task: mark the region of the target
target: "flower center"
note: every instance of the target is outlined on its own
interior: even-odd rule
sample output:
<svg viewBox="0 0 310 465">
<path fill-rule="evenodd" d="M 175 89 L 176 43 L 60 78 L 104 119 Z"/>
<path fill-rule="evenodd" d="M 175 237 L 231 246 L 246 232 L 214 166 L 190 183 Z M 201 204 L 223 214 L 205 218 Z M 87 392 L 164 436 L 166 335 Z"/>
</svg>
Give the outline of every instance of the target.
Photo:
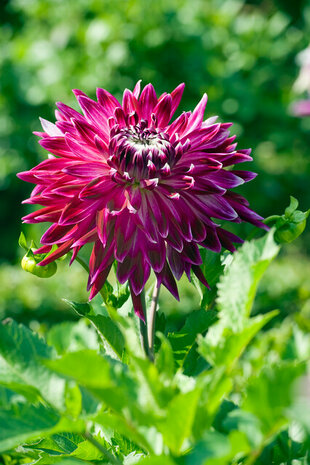
<svg viewBox="0 0 310 465">
<path fill-rule="evenodd" d="M 117 170 L 121 174 L 126 173 L 129 177 L 139 181 L 142 179 L 150 179 L 159 176 L 162 170 L 170 166 L 174 159 L 175 153 L 174 148 L 170 142 L 168 134 L 160 132 L 153 128 L 148 128 L 142 123 L 133 126 L 122 128 L 112 132 L 109 147 L 110 156 L 109 161 L 110 166 Z"/>
</svg>

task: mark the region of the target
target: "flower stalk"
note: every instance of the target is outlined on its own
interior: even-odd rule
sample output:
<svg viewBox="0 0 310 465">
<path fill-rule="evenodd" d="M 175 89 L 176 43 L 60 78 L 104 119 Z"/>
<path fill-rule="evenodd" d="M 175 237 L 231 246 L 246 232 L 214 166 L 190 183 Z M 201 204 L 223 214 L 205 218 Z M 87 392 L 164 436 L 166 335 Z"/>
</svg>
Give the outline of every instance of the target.
<svg viewBox="0 0 310 465">
<path fill-rule="evenodd" d="M 159 295 L 160 287 L 155 283 L 154 289 L 152 297 L 152 300 L 148 317 L 147 334 L 148 332 L 148 351 L 150 360 L 154 361 L 154 344 L 155 328 L 156 316 L 157 306 Z"/>
</svg>

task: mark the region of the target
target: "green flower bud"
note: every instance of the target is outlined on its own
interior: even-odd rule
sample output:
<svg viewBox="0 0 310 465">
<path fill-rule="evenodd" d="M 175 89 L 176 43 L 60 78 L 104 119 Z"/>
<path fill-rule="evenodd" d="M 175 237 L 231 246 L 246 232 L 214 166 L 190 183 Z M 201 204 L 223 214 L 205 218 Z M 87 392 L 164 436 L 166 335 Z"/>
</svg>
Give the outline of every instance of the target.
<svg viewBox="0 0 310 465">
<path fill-rule="evenodd" d="M 304 219 L 304 220 L 298 223 L 292 222 L 288 222 L 279 228 L 275 233 L 275 240 L 279 243 L 287 243 L 291 242 L 296 239 L 299 235 L 301 235 L 304 230 L 306 226 L 306 219 Z"/>
<path fill-rule="evenodd" d="M 291 197 L 290 200 L 290 205 L 285 209 L 285 214 L 279 217 L 278 218 L 275 225 L 276 226 L 275 239 L 278 243 L 287 243 L 291 242 L 301 235 L 304 230 L 306 226 L 306 221 L 309 214 L 310 210 L 304 212 L 297 210 L 298 202 L 295 198 Z"/>
<path fill-rule="evenodd" d="M 57 265 L 55 261 L 45 266 L 40 266 L 38 265 L 35 257 L 31 250 L 27 252 L 27 253 L 23 258 L 21 262 L 21 265 L 24 270 L 38 277 L 43 278 L 48 278 L 52 276 L 56 273 L 57 269 Z"/>
</svg>

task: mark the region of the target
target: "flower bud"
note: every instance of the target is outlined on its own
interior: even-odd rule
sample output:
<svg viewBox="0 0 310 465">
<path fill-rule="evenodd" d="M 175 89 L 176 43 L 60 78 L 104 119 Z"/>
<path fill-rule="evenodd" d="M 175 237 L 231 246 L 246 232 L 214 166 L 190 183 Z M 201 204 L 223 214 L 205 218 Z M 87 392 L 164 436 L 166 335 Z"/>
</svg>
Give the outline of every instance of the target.
<svg viewBox="0 0 310 465">
<path fill-rule="evenodd" d="M 306 221 L 309 214 L 310 210 L 303 212 L 295 209 L 298 207 L 298 202 L 295 198 L 291 197 L 291 201 L 289 207 L 286 208 L 284 215 L 280 216 L 275 225 L 277 229 L 275 233 L 275 240 L 279 243 L 287 243 L 291 242 L 301 235 L 304 230 L 306 226 Z"/>
<path fill-rule="evenodd" d="M 48 278 L 52 276 L 56 273 L 57 269 L 57 265 L 55 261 L 45 266 L 39 266 L 37 263 L 36 258 L 32 252 L 31 250 L 27 252 L 27 253 L 23 258 L 21 262 L 21 265 L 24 270 L 31 273 L 38 277 L 43 278 Z"/>
<path fill-rule="evenodd" d="M 276 231 L 275 236 L 275 240 L 279 243 L 287 243 L 291 242 L 296 239 L 299 235 L 301 235 L 305 228 L 306 224 L 306 219 L 299 223 L 287 223 L 280 228 L 280 229 Z"/>
</svg>

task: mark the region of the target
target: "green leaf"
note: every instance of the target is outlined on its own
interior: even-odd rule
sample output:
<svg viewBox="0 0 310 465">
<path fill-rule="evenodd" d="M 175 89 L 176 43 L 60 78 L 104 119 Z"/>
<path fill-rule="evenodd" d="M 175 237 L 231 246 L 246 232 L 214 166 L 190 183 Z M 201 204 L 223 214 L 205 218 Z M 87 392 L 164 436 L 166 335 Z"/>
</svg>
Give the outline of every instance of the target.
<svg viewBox="0 0 310 465">
<path fill-rule="evenodd" d="M 232 460 L 238 455 L 238 459 L 248 453 L 250 449 L 247 439 L 244 433 L 234 431 L 227 435 L 212 431 L 208 431 L 204 435 L 202 439 L 198 442 L 188 456 L 186 456 L 184 461 L 186 465 L 230 465 L 233 463 L 242 463 Z"/>
<path fill-rule="evenodd" d="M 116 323 L 109 317 L 106 317 L 102 315 L 88 315 L 87 317 L 92 321 L 102 336 L 107 342 L 112 350 L 117 354 L 119 358 L 122 358 L 123 351 L 125 346 L 125 340 L 123 335 Z"/>
<path fill-rule="evenodd" d="M 216 321 L 217 317 L 217 312 L 213 310 L 208 310 L 208 311 L 201 309 L 202 310 L 195 311 L 189 314 L 184 325 L 178 332 L 172 333 L 168 333 L 167 339 L 170 343 L 173 350 L 175 360 L 178 365 L 182 366 L 186 357 L 188 354 L 196 339 L 198 334 L 203 333 Z"/>
<path fill-rule="evenodd" d="M 145 430 L 143 427 L 143 432 L 140 432 L 139 427 L 131 421 L 127 421 L 125 416 L 112 413 L 101 412 L 94 417 L 94 421 L 98 423 L 103 427 L 103 431 L 109 433 L 116 431 L 119 435 L 120 434 L 124 436 L 138 445 L 146 452 L 154 453 L 153 444 L 148 441 L 145 434 Z"/>
<path fill-rule="evenodd" d="M 290 196 L 290 204 L 285 210 L 285 215 L 286 217 L 290 217 L 293 213 L 298 207 L 299 203 L 297 199 L 292 196 Z"/>
<path fill-rule="evenodd" d="M 262 433 L 269 438 L 271 433 L 275 434 L 288 420 L 288 409 L 293 404 L 294 396 L 293 388 L 297 379 L 304 374 L 306 365 L 305 363 L 287 362 L 282 362 L 280 365 L 266 366 L 257 377 L 251 380 L 247 387 L 242 405 L 243 409 L 252 413 L 260 420 Z"/>
<path fill-rule="evenodd" d="M 211 328 L 205 337 L 199 336 L 198 341 L 199 353 L 212 365 L 216 367 L 224 366 L 227 372 L 229 372 L 246 347 L 260 329 L 280 312 L 276 310 L 263 315 L 259 315 L 250 319 L 244 323 L 244 329 L 238 332 L 234 332 L 229 328 L 223 329 L 221 320 L 212 328 Z"/>
<path fill-rule="evenodd" d="M 57 463 L 59 465 L 81 465 L 87 463 L 90 465 L 93 465 L 89 462 L 86 462 L 83 460 L 69 458 L 65 458 L 53 463 Z M 40 462 L 35 462 L 39 465 L 43 465 L 43 462 L 39 461 Z M 45 462 L 46 465 L 50 465 L 50 462 L 46 461 L 48 462 Z"/>
<path fill-rule="evenodd" d="M 72 383 L 68 382 L 66 385 L 65 398 L 66 414 L 73 417 L 73 418 L 77 418 L 81 413 L 83 405 L 83 400 L 80 388 L 79 387 L 76 383 L 72 382 Z"/>
<path fill-rule="evenodd" d="M 24 447 L 28 449 L 37 450 L 45 452 L 51 455 L 59 456 L 65 454 L 70 454 L 77 449 L 79 443 L 85 441 L 82 435 L 74 433 L 59 433 L 32 443 L 27 443 Z"/>
<path fill-rule="evenodd" d="M 202 440 L 198 442 L 193 451 L 187 456 L 185 456 L 185 465 L 203 465 L 209 463 L 208 459 L 217 458 L 222 458 L 230 453 L 231 449 L 230 444 L 228 437 L 220 433 L 216 432 L 208 431 L 204 436 Z M 226 463 L 222 461 L 223 465 Z"/>
<path fill-rule="evenodd" d="M 185 440 L 190 437 L 200 394 L 199 388 L 186 393 L 181 393 L 174 397 L 167 409 L 166 418 L 163 422 L 158 425 L 159 430 L 162 432 L 164 441 L 174 455 L 178 455 L 180 454 L 182 446 Z"/>
<path fill-rule="evenodd" d="M 99 348 L 96 331 L 91 327 L 87 326 L 85 320 L 81 320 L 78 322 L 65 322 L 56 325 L 51 328 L 47 335 L 47 340 L 48 344 L 56 349 L 59 355 L 69 351 L 72 352 L 84 349 L 93 349 L 95 350 Z"/>
<path fill-rule="evenodd" d="M 8 408 L 0 410 L 0 452 L 11 449 L 30 439 L 38 436 L 44 433 L 52 431 L 56 427 L 60 420 L 59 415 L 53 410 L 42 405 L 35 406 L 27 404 L 15 404 Z"/>
<path fill-rule="evenodd" d="M 205 277 L 211 288 L 209 291 L 203 284 L 199 282 L 200 287 L 202 294 L 201 308 L 206 308 L 214 299 L 216 295 L 217 290 L 216 286 L 224 270 L 224 266 L 221 259 L 221 255 L 204 248 L 200 248 L 200 252 L 202 259 L 203 263 L 201 266 L 202 271 Z"/>
<path fill-rule="evenodd" d="M 117 354 L 118 358 L 121 358 L 122 356 L 125 345 L 125 340 L 123 335 L 116 322 L 112 320 L 111 316 L 107 316 L 100 314 L 96 314 L 90 304 L 82 304 L 65 300 L 79 315 L 82 315 L 89 319 L 95 326 L 102 339 L 103 337 L 104 341 L 106 341 L 111 349 Z"/>
<path fill-rule="evenodd" d="M 138 462 L 139 464 L 144 465 L 176 465 L 176 463 L 171 457 L 165 456 L 153 456 L 151 457 L 147 457 Z"/>
<path fill-rule="evenodd" d="M 21 231 L 18 242 L 19 246 L 23 248 L 27 251 L 28 251 L 29 247 L 28 247 L 26 238 L 23 232 Z"/>
<path fill-rule="evenodd" d="M 98 451 L 100 450 L 88 441 L 88 440 L 84 440 L 78 444 L 76 449 L 70 455 L 85 461 L 93 460 L 96 461 L 104 458 L 103 452 Z M 101 444 L 105 449 L 110 450 L 111 448 L 110 444 L 101 437 L 99 434 L 93 436 L 95 440 Z"/>
<path fill-rule="evenodd" d="M 224 273 L 221 277 L 218 286 L 218 294 L 217 303 L 220 313 L 220 317 L 224 327 L 230 328 L 234 331 L 239 331 L 244 327 L 244 323 L 250 314 L 257 287 L 260 280 L 263 274 L 274 257 L 278 254 L 279 248 L 274 241 L 272 229 L 268 234 L 257 240 L 249 242 L 245 242 L 241 248 L 234 254 L 231 264 L 227 266 Z"/>
<path fill-rule="evenodd" d="M 45 363 L 48 367 L 60 374 L 77 381 L 79 383 L 84 386 L 94 388 L 104 388 L 113 386 L 110 375 L 110 366 L 107 360 L 95 351 L 88 350 L 79 351 L 65 354 L 61 357 L 55 360 L 46 360 Z"/>
<path fill-rule="evenodd" d="M 67 303 L 79 316 L 85 317 L 89 313 L 92 311 L 92 308 L 90 304 L 88 303 L 82 303 L 66 300 L 68 299 L 63 299 L 63 301 Z"/>
<path fill-rule="evenodd" d="M 0 360 L 0 383 L 7 387 L 22 393 L 31 394 L 34 396 L 39 393 L 51 404 L 61 409 L 64 407 L 64 403 L 65 381 L 54 374 L 42 363 L 42 359 L 50 359 L 54 355 L 52 348 L 47 345 L 38 335 L 32 332 L 23 325 L 19 325 L 11 321 L 5 325 L 0 325 L 0 353 L 2 357 Z"/>
<path fill-rule="evenodd" d="M 260 423 L 257 417 L 251 413 L 240 409 L 235 409 L 229 413 L 223 423 L 223 425 L 226 431 L 233 431 L 231 430 L 241 431 L 245 433 L 247 437 L 252 448 L 258 448 L 262 441 L 263 436 L 260 430 Z"/>
<path fill-rule="evenodd" d="M 102 401 L 114 410 L 123 413 L 124 409 L 129 410 L 133 410 L 135 415 L 140 415 L 136 406 L 137 400 L 136 386 L 131 377 L 128 368 L 123 364 L 109 357 L 105 357 L 91 350 L 84 350 L 72 353 L 67 353 L 57 360 L 47 360 L 45 363 L 49 368 L 66 377 L 77 382 L 98 399 Z M 82 394 L 82 408 L 84 411 L 84 400 Z"/>
<path fill-rule="evenodd" d="M 0 386 L 0 407 L 4 407 L 4 408 L 15 403 L 21 403 L 25 401 L 24 396 L 13 391 L 13 390 Z"/>
<path fill-rule="evenodd" d="M 207 429 L 210 428 L 214 420 L 215 415 L 223 399 L 231 390 L 233 386 L 232 378 L 227 375 L 225 367 L 221 367 L 209 370 L 200 374 L 197 379 L 197 386 L 201 389 L 202 393 L 199 403 L 193 428 L 193 431 L 195 438 L 201 438 Z"/>
<path fill-rule="evenodd" d="M 156 355 L 155 362 L 157 369 L 160 374 L 166 376 L 170 380 L 173 376 L 175 369 L 175 365 L 174 361 L 173 352 L 170 344 L 163 334 L 158 332 L 156 335 L 161 341 L 160 349 Z"/>
</svg>

